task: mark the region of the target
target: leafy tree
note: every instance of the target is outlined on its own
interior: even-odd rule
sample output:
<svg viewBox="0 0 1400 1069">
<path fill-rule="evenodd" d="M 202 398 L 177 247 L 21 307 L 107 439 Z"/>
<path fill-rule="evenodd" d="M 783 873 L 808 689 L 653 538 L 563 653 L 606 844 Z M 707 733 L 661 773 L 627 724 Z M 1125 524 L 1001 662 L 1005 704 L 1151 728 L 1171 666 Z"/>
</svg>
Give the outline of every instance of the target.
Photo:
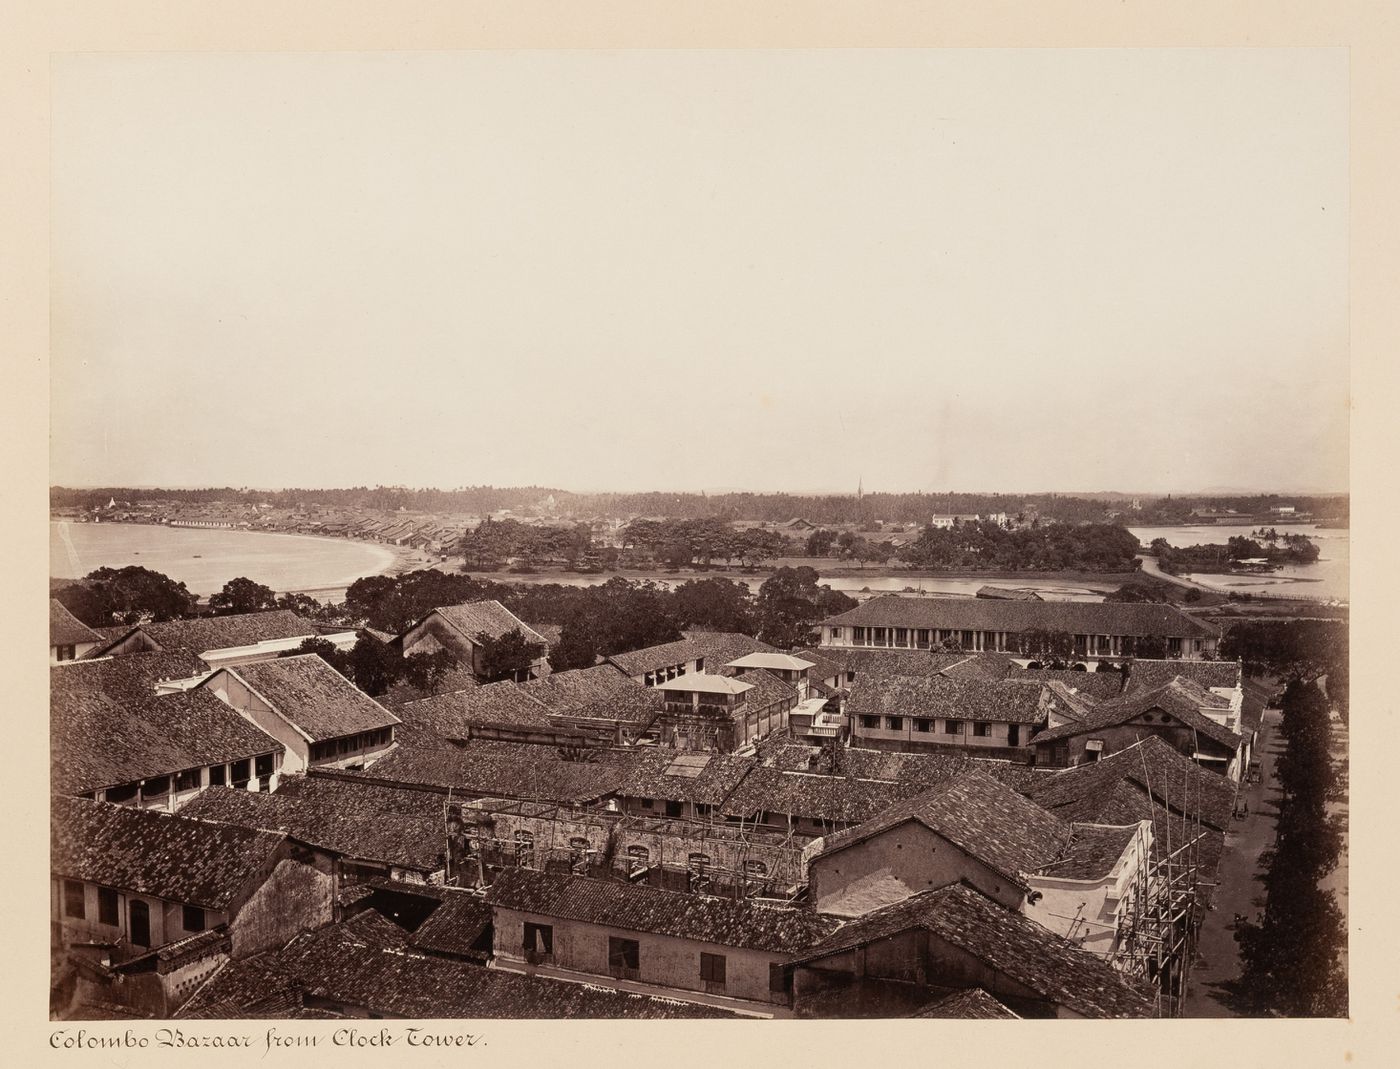
<svg viewBox="0 0 1400 1069">
<path fill-rule="evenodd" d="M 458 664 L 449 650 L 440 649 L 431 653 L 414 653 L 403 659 L 401 680 L 417 691 L 429 694 L 434 693 L 442 678 Z"/>
<path fill-rule="evenodd" d="M 1073 658 L 1075 652 L 1073 636 L 1066 631 L 1043 629 L 1030 629 L 1014 636 L 1014 643 L 1019 653 L 1043 662 L 1047 661 L 1059 664 Z M 1012 636 L 1008 636 L 1009 644 Z"/>
<path fill-rule="evenodd" d="M 507 679 L 518 679 L 527 674 L 533 662 L 543 655 L 545 649 L 541 644 L 528 641 L 519 628 L 514 628 L 498 637 L 493 637 L 485 632 L 479 633 L 474 640 L 482 652 L 482 673 L 489 682 Z"/>
<path fill-rule="evenodd" d="M 316 619 L 320 617 L 327 607 L 314 598 L 304 593 L 292 592 L 277 596 L 275 604 L 275 608 L 294 612 L 308 619 Z"/>
<path fill-rule="evenodd" d="M 809 533 L 804 547 L 806 555 L 811 556 L 824 557 L 830 555 L 837 539 L 836 533 L 823 527 Z"/>
<path fill-rule="evenodd" d="M 350 655 L 346 652 L 339 649 L 333 642 L 323 637 L 312 637 L 302 641 L 295 649 L 284 651 L 278 655 L 282 658 L 311 654 L 319 656 L 344 676 L 353 681 L 353 674 Z"/>
<path fill-rule="evenodd" d="M 746 584 L 728 579 L 715 577 L 699 580 L 688 580 L 677 587 L 673 593 L 674 611 L 684 625 L 724 631 L 751 633 L 755 622 L 753 612 L 754 596 Z"/>
<path fill-rule="evenodd" d="M 757 611 L 760 639 L 778 647 L 791 649 L 814 641 L 813 624 L 820 619 L 856 607 L 854 600 L 826 586 L 819 585 L 817 572 L 812 568 L 804 566 L 799 568 L 781 567 L 761 585 L 757 598 Z"/>
<path fill-rule="evenodd" d="M 382 695 L 406 674 L 406 660 L 390 646 L 366 634 L 359 638 L 348 654 L 349 678 L 364 692 L 375 697 Z"/>
<path fill-rule="evenodd" d="M 554 671 L 591 667 L 596 663 L 599 653 L 597 634 L 590 621 L 582 617 L 574 617 L 562 624 L 560 640 L 550 652 L 550 664 Z"/>
<path fill-rule="evenodd" d="M 217 615 L 252 613 L 275 609 L 277 605 L 277 600 L 274 590 L 245 577 L 239 577 L 227 582 L 219 593 L 212 595 L 209 602 Z"/>
<path fill-rule="evenodd" d="M 114 623 L 133 624 L 145 619 L 164 621 L 182 618 L 191 612 L 196 599 L 182 582 L 176 582 L 163 574 L 138 566 L 132 565 L 116 569 L 104 567 L 91 572 L 79 583 L 59 590 L 54 596 L 84 623 L 94 627 L 109 626 Z"/>
</svg>

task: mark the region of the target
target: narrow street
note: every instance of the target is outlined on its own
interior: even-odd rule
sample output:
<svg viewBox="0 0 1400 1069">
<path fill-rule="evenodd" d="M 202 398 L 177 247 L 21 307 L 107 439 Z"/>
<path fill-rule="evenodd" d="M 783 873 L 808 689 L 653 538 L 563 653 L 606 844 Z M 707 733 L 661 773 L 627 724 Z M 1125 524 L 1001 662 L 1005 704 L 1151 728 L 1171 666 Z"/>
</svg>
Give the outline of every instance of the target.
<svg viewBox="0 0 1400 1069">
<path fill-rule="evenodd" d="M 1191 975 L 1186 1002 L 1186 1016 L 1207 1018 L 1240 1017 L 1230 1006 L 1228 984 L 1239 977 L 1240 963 L 1234 928 L 1236 913 L 1252 920 L 1262 911 L 1264 892 L 1260 856 L 1273 842 L 1280 791 L 1273 779 L 1274 764 L 1285 746 L 1278 730 L 1282 711 L 1269 708 L 1264 714 L 1256 752 L 1261 766 L 1260 782 L 1243 788 L 1242 798 L 1248 802 L 1249 816 L 1235 822 L 1226 836 L 1225 850 L 1218 875 L 1219 883 L 1213 899 L 1214 908 L 1205 915 L 1199 936 L 1196 962 Z"/>
</svg>

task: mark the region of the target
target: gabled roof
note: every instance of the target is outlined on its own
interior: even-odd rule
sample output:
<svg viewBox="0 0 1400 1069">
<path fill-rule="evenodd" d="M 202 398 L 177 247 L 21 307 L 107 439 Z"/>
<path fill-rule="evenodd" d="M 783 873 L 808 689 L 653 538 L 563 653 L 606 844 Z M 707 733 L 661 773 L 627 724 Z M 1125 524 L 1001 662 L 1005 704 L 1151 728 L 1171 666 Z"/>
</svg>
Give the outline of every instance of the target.
<svg viewBox="0 0 1400 1069">
<path fill-rule="evenodd" d="M 654 720 L 664 701 L 661 693 L 636 682 L 612 664 L 600 664 L 593 667 L 555 672 L 521 685 L 522 690 L 545 705 L 551 715 L 576 720 L 588 720 L 642 727 Z"/>
<path fill-rule="evenodd" d="M 1123 690 L 1123 676 L 1118 672 L 1083 671 L 1044 669 L 1024 669 L 1014 664 L 1007 668 L 1006 679 L 1046 683 L 1061 683 L 1072 691 L 1097 701 L 1104 700 L 1118 696 Z"/>
<path fill-rule="evenodd" d="M 846 671 L 844 663 L 829 655 L 829 651 L 810 648 L 796 650 L 797 656 L 812 663 L 811 677 L 815 680 L 823 680 L 837 677 Z"/>
<path fill-rule="evenodd" d="M 482 727 L 555 730 L 548 716 L 549 710 L 524 687 L 512 681 L 506 680 L 475 688 L 436 695 L 404 704 L 400 709 L 405 717 L 424 718 L 445 738 L 463 739 L 469 737 L 471 727 Z"/>
<path fill-rule="evenodd" d="M 240 679 L 309 741 L 318 742 L 396 725 L 400 720 L 351 683 L 317 654 L 305 654 L 262 662 L 231 666 L 224 670 Z"/>
<path fill-rule="evenodd" d="M 1056 879 L 1068 879 L 1090 881 L 1101 880 L 1109 876 L 1141 829 L 1137 822 L 1124 825 L 1074 824 L 1072 837 L 1065 845 L 1060 855 L 1042 866 L 1038 871 L 1038 875 Z"/>
<path fill-rule="evenodd" d="M 913 929 L 923 929 L 957 947 L 1038 994 L 1041 998 L 1090 1018 L 1148 1017 L 1153 1013 L 1153 1001 L 1146 992 L 1098 957 L 1073 945 L 1025 916 L 1005 909 L 965 885 L 953 885 L 921 893 L 852 920 L 800 958 L 800 962 L 810 962 Z"/>
<path fill-rule="evenodd" d="M 916 1018 L 981 1020 L 1004 1019 L 1021 1019 L 1013 1011 L 980 988 L 970 988 L 937 998 L 910 1016 Z"/>
<path fill-rule="evenodd" d="M 752 769 L 723 803 L 722 810 L 725 815 L 750 818 L 759 813 L 780 814 L 820 821 L 845 824 L 855 824 L 869 819 L 918 789 L 914 786 L 852 777 L 783 771 L 759 766 Z"/>
<path fill-rule="evenodd" d="M 778 703 L 788 701 L 795 702 L 798 693 L 795 687 L 780 678 L 767 669 L 748 669 L 738 678 L 754 688 L 745 694 L 744 699 L 750 710 L 763 709 Z"/>
<path fill-rule="evenodd" d="M 1022 602 L 977 598 L 909 597 L 890 595 L 874 598 L 846 612 L 822 621 L 822 626 L 908 627 L 1019 632 L 1037 629 L 1065 631 L 1074 634 L 1180 637 L 1219 637 L 1216 628 L 1172 606 L 1156 603 L 1071 602 L 1067 601 Z"/>
<path fill-rule="evenodd" d="M 516 868 L 500 871 L 487 894 L 492 907 L 633 931 L 786 955 L 807 949 L 839 928 L 840 920 L 802 908 L 759 906 L 748 901 L 669 891 L 647 885 Z"/>
<path fill-rule="evenodd" d="M 752 637 L 737 633 L 691 631 L 681 640 L 609 656 L 606 660 L 630 676 L 640 676 L 649 671 L 691 661 L 703 657 L 707 662 L 705 667 L 717 669 L 726 662 L 753 652 L 776 652 L 775 648 Z"/>
<path fill-rule="evenodd" d="M 1189 680 L 1203 688 L 1233 689 L 1241 684 L 1241 664 L 1236 661 L 1204 661 L 1135 659 L 1131 662 L 1125 691 L 1129 693 L 1159 688 L 1178 678 Z"/>
<path fill-rule="evenodd" d="M 50 716 L 51 790 L 75 795 L 210 765 L 220 765 L 282 750 L 281 744 L 210 693 L 199 689 L 156 695 L 155 681 L 164 678 L 183 678 L 204 664 L 189 654 L 145 653 L 103 660 L 66 662 L 51 669 Z"/>
<path fill-rule="evenodd" d="M 1237 749 L 1243 740 L 1241 736 L 1201 713 L 1200 707 L 1228 708 L 1228 701 L 1185 679 L 1176 679 L 1154 690 L 1131 693 L 1090 706 L 1082 721 L 1063 724 L 1037 734 L 1031 743 L 1037 746 L 1063 738 L 1074 737 L 1126 723 L 1154 711 L 1168 714 L 1185 726 L 1231 750 Z"/>
<path fill-rule="evenodd" d="M 1024 874 L 1032 873 L 1059 856 L 1072 837 L 1072 826 L 1012 789 L 978 771 L 969 771 L 893 806 L 867 822 L 826 837 L 816 856 L 827 857 L 912 820 L 917 822 L 1001 874 L 1024 884 Z"/>
<path fill-rule="evenodd" d="M 1123 780 L 1140 788 L 1157 804 L 1201 819 L 1205 824 L 1222 832 L 1230 828 L 1236 785 L 1226 777 L 1204 769 L 1156 736 L 1149 736 L 1097 761 L 1056 772 L 1039 779 L 1030 789 L 1030 798 L 1042 807 L 1065 814 L 1068 819 L 1091 822 L 1100 818 L 1102 804 L 1116 783 Z"/>
<path fill-rule="evenodd" d="M 445 829 L 442 796 L 418 791 L 389 789 L 332 778 L 290 777 L 272 794 L 212 787 L 202 792 L 180 809 L 183 815 L 252 828 L 282 832 L 302 842 L 350 858 L 391 864 L 421 872 L 436 872 L 444 867 Z"/>
<path fill-rule="evenodd" d="M 320 634 L 316 625 L 289 610 L 275 610 L 266 612 L 195 618 L 187 620 L 141 623 L 126 629 L 107 645 L 111 645 L 135 631 L 141 631 L 163 650 L 185 649 L 198 653 L 221 649 L 255 645 L 261 642 L 311 637 Z"/>
<path fill-rule="evenodd" d="M 75 645 L 102 642 L 102 637 L 75 617 L 59 600 L 51 598 L 49 602 L 50 646 Z"/>
<path fill-rule="evenodd" d="M 51 870 L 55 876 L 96 883 L 126 891 L 221 911 L 228 909 L 253 877 L 260 873 L 286 837 L 281 834 L 192 819 L 182 815 L 59 796 L 51 798 Z"/>
<path fill-rule="evenodd" d="M 1047 716 L 1042 686 L 1018 680 L 953 680 L 944 676 L 876 675 L 861 673 L 851 686 L 846 706 L 851 715 L 890 715 L 1031 724 L 1043 723 Z"/>
<path fill-rule="evenodd" d="M 399 747 L 375 763 L 366 775 L 378 781 L 420 785 L 445 790 L 470 792 L 481 797 L 525 799 L 563 803 L 592 803 L 616 793 L 623 779 L 623 770 L 615 764 L 589 761 L 568 761 L 557 758 L 557 751 L 548 746 L 476 740 L 462 747 L 426 736 L 420 744 Z"/>
<path fill-rule="evenodd" d="M 629 751 L 625 762 L 619 763 L 623 773 L 617 793 L 628 797 L 721 805 L 756 764 L 753 758 L 724 754 L 699 753 L 660 747 L 650 747 L 644 750 Z"/>
<path fill-rule="evenodd" d="M 480 964 L 416 952 L 406 931 L 371 909 L 344 921 L 298 936 L 284 947 L 230 962 L 201 986 L 175 1016 L 179 1018 L 299 1018 L 326 1014 L 308 1007 L 308 1003 L 342 1004 L 380 1015 L 417 1019 L 471 1019 L 704 1018 L 733 1016 L 724 1011 L 705 1006 L 484 968 Z"/>
<path fill-rule="evenodd" d="M 482 632 L 496 640 L 513 630 L 519 630 L 526 641 L 547 645 L 547 640 L 496 600 L 487 600 L 437 608 L 432 610 L 469 641 L 475 642 Z"/>
</svg>

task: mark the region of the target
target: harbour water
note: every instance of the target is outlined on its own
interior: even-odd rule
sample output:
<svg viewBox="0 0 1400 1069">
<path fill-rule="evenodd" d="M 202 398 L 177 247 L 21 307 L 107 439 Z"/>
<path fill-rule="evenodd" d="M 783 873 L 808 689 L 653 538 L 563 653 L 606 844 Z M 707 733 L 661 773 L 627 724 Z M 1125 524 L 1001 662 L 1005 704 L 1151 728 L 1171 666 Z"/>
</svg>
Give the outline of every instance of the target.
<svg viewBox="0 0 1400 1069">
<path fill-rule="evenodd" d="M 379 544 L 324 537 L 264 532 L 185 528 L 150 525 L 55 521 L 50 523 L 50 575 L 60 578 L 79 578 L 102 566 L 140 565 L 184 582 L 191 592 L 204 596 L 218 592 L 229 579 L 244 576 L 280 592 L 340 590 L 359 577 L 384 573 L 398 560 L 394 550 Z"/>
<path fill-rule="evenodd" d="M 1349 601 L 1349 529 L 1323 529 L 1294 524 L 1290 525 L 1272 525 L 1282 537 L 1284 533 L 1305 535 L 1318 546 L 1321 555 L 1316 562 L 1306 565 L 1283 565 L 1277 571 L 1258 575 L 1237 575 L 1198 573 L 1188 576 L 1196 583 L 1216 590 L 1327 601 Z M 1155 538 L 1163 538 L 1175 548 L 1200 544 L 1224 544 L 1232 536 L 1255 537 L 1258 526 L 1199 525 L 1195 526 L 1128 528 L 1146 548 Z"/>
</svg>

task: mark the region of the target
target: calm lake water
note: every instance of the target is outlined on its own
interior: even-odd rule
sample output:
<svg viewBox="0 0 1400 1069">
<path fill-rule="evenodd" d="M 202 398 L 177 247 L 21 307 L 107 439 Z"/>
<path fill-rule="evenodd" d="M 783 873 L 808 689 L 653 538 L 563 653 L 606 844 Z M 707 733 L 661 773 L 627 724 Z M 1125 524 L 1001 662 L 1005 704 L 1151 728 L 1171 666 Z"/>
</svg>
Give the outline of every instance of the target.
<svg viewBox="0 0 1400 1069">
<path fill-rule="evenodd" d="M 340 539 L 278 533 L 178 528 L 153 525 L 72 523 L 60 521 L 50 523 L 50 575 L 61 578 L 78 578 L 102 566 L 140 565 L 184 582 L 192 593 L 204 595 L 218 592 L 229 579 L 245 576 L 280 592 L 342 589 L 359 577 L 385 572 L 396 560 L 394 552 L 382 545 Z"/>
<path fill-rule="evenodd" d="M 1240 576 L 1198 573 L 1190 576 L 1193 581 L 1223 591 L 1246 592 L 1323 600 L 1349 600 L 1349 531 L 1345 529 L 1319 529 L 1304 525 L 1273 525 L 1280 535 L 1287 533 L 1305 535 L 1319 547 L 1319 560 L 1309 565 L 1285 565 L 1275 572 L 1263 575 Z M 1218 526 L 1197 526 L 1128 528 L 1146 548 L 1154 538 L 1163 538 L 1176 547 L 1204 544 L 1224 544 L 1232 536 L 1252 537 L 1258 526 Z"/>
</svg>

